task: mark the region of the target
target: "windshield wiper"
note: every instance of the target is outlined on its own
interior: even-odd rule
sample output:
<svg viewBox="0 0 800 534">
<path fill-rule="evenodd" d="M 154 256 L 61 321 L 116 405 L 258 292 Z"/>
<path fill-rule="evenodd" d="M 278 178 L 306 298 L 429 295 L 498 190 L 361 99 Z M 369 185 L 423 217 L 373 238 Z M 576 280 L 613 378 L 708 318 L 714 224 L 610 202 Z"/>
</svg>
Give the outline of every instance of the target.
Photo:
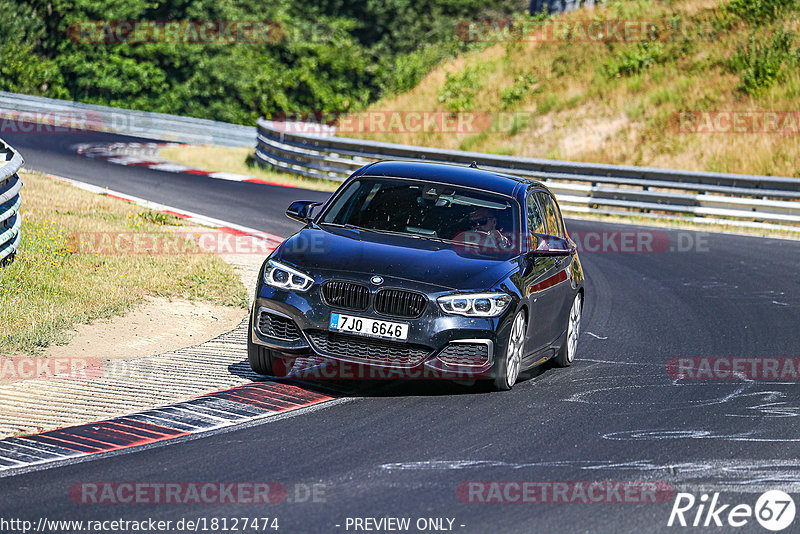
<svg viewBox="0 0 800 534">
<path fill-rule="evenodd" d="M 425 239 L 440 242 L 450 243 L 454 241 L 448 239 L 420 234 L 377 229 L 373 228 L 368 228 L 362 227 L 348 223 L 347 224 L 331 223 L 321 223 L 322 225 L 354 230 L 364 231 L 390 235 L 394 235 L 419 239 Z"/>
<path fill-rule="evenodd" d="M 443 238 L 421 234 L 414 233 L 410 232 L 402 232 L 386 230 L 376 230 L 369 230 L 379 233 L 415 238 L 420 239 L 425 239 L 440 242 L 444 242 L 448 243 L 452 241 Z"/>
<path fill-rule="evenodd" d="M 327 226 L 331 226 L 341 228 L 354 230 L 371 231 L 373 230 L 348 223 L 347 224 L 331 223 L 321 223 L 321 225 Z"/>
</svg>

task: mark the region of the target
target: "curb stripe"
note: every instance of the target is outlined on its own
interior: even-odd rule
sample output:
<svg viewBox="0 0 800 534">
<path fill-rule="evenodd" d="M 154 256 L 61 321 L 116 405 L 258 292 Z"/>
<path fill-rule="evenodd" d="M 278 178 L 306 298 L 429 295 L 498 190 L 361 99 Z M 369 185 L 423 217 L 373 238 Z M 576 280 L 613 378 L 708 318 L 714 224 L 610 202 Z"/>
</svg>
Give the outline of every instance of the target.
<svg viewBox="0 0 800 534">
<path fill-rule="evenodd" d="M 303 395 L 302 392 L 293 391 L 273 390 L 268 393 L 256 390 L 251 390 L 249 384 L 228 392 L 213 394 L 216 397 L 228 398 L 233 401 L 252 405 L 258 407 L 270 405 L 277 405 L 278 410 L 283 411 L 288 407 L 301 407 L 324 400 L 331 400 L 334 398 L 307 391 L 308 395 Z"/>
<path fill-rule="evenodd" d="M 61 430 L 52 431 L 50 435 L 76 441 L 83 439 L 102 450 L 110 450 L 143 444 L 175 436 L 176 430 L 154 425 L 149 429 L 153 435 L 149 436 L 144 433 L 131 433 L 122 431 L 107 422 L 101 422 L 93 425 L 84 425 Z"/>
<path fill-rule="evenodd" d="M 144 436 L 148 438 L 155 438 L 159 437 L 159 434 L 151 430 L 144 430 L 136 427 L 131 424 L 137 422 L 130 420 L 128 421 L 112 421 L 108 423 L 109 427 L 121 433 L 133 436 Z"/>
<path fill-rule="evenodd" d="M 107 420 L 30 435 L 0 440 L 0 473 L 40 464 L 51 463 L 70 458 L 133 448 L 247 422 L 267 416 L 285 413 L 336 399 L 336 394 L 326 394 L 297 385 L 268 381 L 248 384 L 200 396 L 193 399 Z"/>
<path fill-rule="evenodd" d="M 202 423 L 198 425 L 196 419 L 192 425 L 192 423 L 183 421 L 179 418 L 169 417 L 169 414 L 156 413 L 150 412 L 141 413 L 129 416 L 135 420 L 150 424 L 159 425 L 169 425 L 169 427 L 184 433 L 192 433 L 204 427 Z"/>
<path fill-rule="evenodd" d="M 12 457 L 18 461 L 36 461 L 41 460 L 45 456 L 29 450 L 28 451 L 22 450 L 9 444 L 0 444 L 0 453 L 7 458 Z"/>
<path fill-rule="evenodd" d="M 38 443 L 27 438 L 21 437 L 16 437 L 14 438 L 8 438 L 2 441 L 4 443 L 17 444 L 23 447 L 37 451 L 45 452 L 55 455 L 53 456 L 67 457 L 75 455 L 75 453 L 57 446 L 49 445 L 42 442 Z"/>
<path fill-rule="evenodd" d="M 249 234 L 240 230 L 235 230 L 237 229 L 222 226 L 218 228 L 221 232 L 231 234 L 237 236 L 249 236 Z"/>
<path fill-rule="evenodd" d="M 100 160 L 119 165 L 128 166 L 144 167 L 154 170 L 179 174 L 186 174 L 202 176 L 229 181 L 254 183 L 281 187 L 298 188 L 299 186 L 280 183 L 255 177 L 233 173 L 217 171 L 218 172 L 195 169 L 180 164 L 154 158 L 153 152 L 165 147 L 180 146 L 188 146 L 184 143 L 117 143 L 88 143 L 77 145 L 73 147 L 79 155 L 87 158 Z"/>
<path fill-rule="evenodd" d="M 221 398 L 201 397 L 186 402 L 184 404 L 191 407 L 201 413 L 208 411 L 216 413 L 223 414 L 233 420 L 243 417 L 250 417 L 262 415 L 263 411 L 238 403 L 232 402 Z"/>
<path fill-rule="evenodd" d="M 258 178 L 248 178 L 242 181 L 246 182 L 260 184 L 265 185 L 269 185 L 281 187 L 298 188 L 299 186 L 292 185 L 275 182 Z"/>
<path fill-rule="evenodd" d="M 13 456 L 16 453 L 39 459 L 58 458 L 62 457 L 62 455 L 42 448 L 35 448 L 28 445 L 22 445 L 17 443 L 5 442 L 0 445 L 0 450 L 2 450 L 4 454 Z"/>
<path fill-rule="evenodd" d="M 38 442 L 42 442 L 75 452 L 84 453 L 92 453 L 101 450 L 97 447 L 87 446 L 70 440 L 55 438 L 55 437 L 40 435 L 26 436 L 33 441 Z"/>
</svg>

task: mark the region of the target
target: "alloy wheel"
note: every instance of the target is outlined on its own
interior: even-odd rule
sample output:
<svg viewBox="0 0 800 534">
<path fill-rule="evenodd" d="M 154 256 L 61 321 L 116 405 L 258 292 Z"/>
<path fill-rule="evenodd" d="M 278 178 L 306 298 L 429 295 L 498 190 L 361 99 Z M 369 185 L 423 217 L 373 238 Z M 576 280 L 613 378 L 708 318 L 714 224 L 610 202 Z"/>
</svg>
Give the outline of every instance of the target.
<svg viewBox="0 0 800 534">
<path fill-rule="evenodd" d="M 575 298 L 570 313 L 568 327 L 568 337 L 567 341 L 568 345 L 568 350 L 567 357 L 569 362 L 572 362 L 576 353 L 578 339 L 580 332 L 580 324 L 582 308 L 582 301 L 579 293 Z"/>
<path fill-rule="evenodd" d="M 516 315 L 512 326 L 508 344 L 506 358 L 506 380 L 509 387 L 513 386 L 516 381 L 520 371 L 524 343 L 525 321 L 523 313 L 521 312 Z"/>
</svg>

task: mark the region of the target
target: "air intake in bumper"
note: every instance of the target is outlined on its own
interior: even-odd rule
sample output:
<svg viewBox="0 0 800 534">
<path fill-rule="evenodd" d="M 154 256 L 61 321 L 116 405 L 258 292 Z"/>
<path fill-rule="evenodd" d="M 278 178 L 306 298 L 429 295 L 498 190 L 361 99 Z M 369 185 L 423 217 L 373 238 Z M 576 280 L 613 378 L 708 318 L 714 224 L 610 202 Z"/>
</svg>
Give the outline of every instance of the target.
<svg viewBox="0 0 800 534">
<path fill-rule="evenodd" d="M 262 310 L 259 315 L 258 328 L 262 335 L 266 337 L 284 341 L 295 341 L 301 338 L 300 330 L 294 321 L 290 318 L 275 314 Z"/>
<path fill-rule="evenodd" d="M 313 349 L 321 355 L 345 360 L 396 367 L 413 367 L 420 364 L 430 353 L 430 349 L 422 346 L 388 341 L 384 341 L 350 335 L 319 331 L 306 331 L 307 337 L 311 342 Z"/>
<path fill-rule="evenodd" d="M 444 363 L 448 365 L 457 366 L 482 367 L 490 363 L 491 344 L 483 341 L 477 341 L 475 342 L 452 342 L 440 352 L 437 358 Z"/>
</svg>

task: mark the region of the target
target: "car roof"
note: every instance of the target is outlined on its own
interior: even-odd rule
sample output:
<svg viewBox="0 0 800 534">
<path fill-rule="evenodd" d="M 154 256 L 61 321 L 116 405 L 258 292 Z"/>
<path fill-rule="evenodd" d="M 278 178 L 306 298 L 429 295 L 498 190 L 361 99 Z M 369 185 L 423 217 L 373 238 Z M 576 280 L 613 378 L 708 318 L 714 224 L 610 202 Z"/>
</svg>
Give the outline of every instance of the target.
<svg viewBox="0 0 800 534">
<path fill-rule="evenodd" d="M 534 185 L 544 187 L 544 185 L 536 181 L 506 174 L 466 166 L 437 163 L 400 161 L 380 161 L 362 168 L 356 175 L 361 176 L 379 176 L 428 180 L 459 186 L 470 187 L 494 192 L 513 197 L 518 184 Z"/>
</svg>

